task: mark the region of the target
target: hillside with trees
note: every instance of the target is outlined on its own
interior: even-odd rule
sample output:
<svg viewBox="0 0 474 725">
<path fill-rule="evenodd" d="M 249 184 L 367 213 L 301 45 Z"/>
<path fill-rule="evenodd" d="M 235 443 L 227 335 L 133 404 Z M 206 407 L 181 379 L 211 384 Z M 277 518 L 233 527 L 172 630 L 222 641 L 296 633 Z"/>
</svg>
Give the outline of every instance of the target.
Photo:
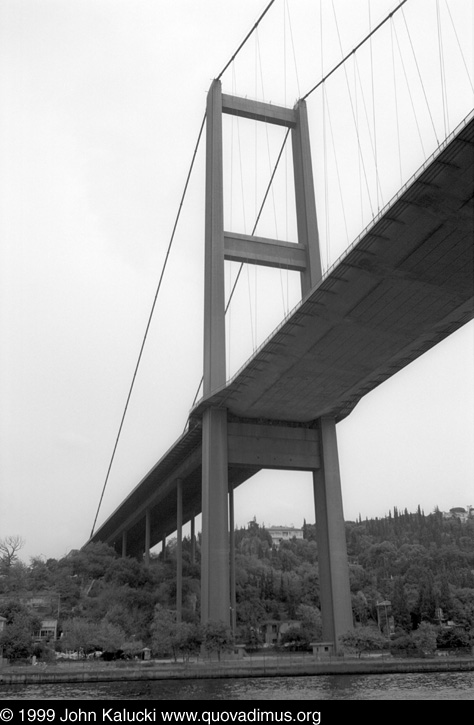
<svg viewBox="0 0 474 725">
<path fill-rule="evenodd" d="M 156 654 L 188 656 L 198 649 L 203 636 L 218 652 L 228 646 L 229 634 L 220 630 L 217 623 L 204 634 L 199 627 L 200 568 L 198 543 L 194 562 L 189 539 L 183 543 L 183 621 L 177 626 L 174 613 L 176 602 L 176 551 L 171 541 L 164 555 L 153 557 L 149 566 L 130 558 L 120 558 L 107 545 L 95 544 L 58 560 L 36 557 L 27 565 L 18 558 L 18 540 L 13 537 L 16 548 L 0 549 L 0 613 L 5 619 L 0 641 L 5 657 L 18 660 L 34 653 L 43 658 L 54 657 L 53 650 L 108 653 L 120 651 L 126 656 L 137 656 L 146 645 Z M 384 518 L 346 523 L 353 613 L 359 640 L 351 645 L 358 651 L 364 647 L 363 633 L 377 633 L 377 602 L 390 600 L 393 619 L 392 646 L 401 650 L 466 647 L 474 641 L 474 520 L 444 519 L 440 511 L 425 515 L 419 508 L 416 513 L 394 511 Z M 263 645 L 265 626 L 286 624 L 279 644 L 303 649 L 321 637 L 320 599 L 315 525 L 303 523 L 303 539 L 294 539 L 275 546 L 267 529 L 253 521 L 235 532 L 235 560 L 237 640 L 251 648 Z M 34 642 L 42 620 L 49 617 L 57 620 L 59 640 Z M 34 600 L 42 606 L 33 607 Z"/>
</svg>

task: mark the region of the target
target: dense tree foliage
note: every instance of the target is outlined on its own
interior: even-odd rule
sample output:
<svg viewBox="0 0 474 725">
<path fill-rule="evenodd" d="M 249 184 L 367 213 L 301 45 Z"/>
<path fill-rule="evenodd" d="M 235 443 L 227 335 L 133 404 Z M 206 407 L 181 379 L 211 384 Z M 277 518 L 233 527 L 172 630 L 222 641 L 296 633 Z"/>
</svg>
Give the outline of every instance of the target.
<svg viewBox="0 0 474 725">
<path fill-rule="evenodd" d="M 0 635 L 0 651 L 3 650 L 3 654 L 7 659 L 16 660 L 24 659 L 33 654 L 35 646 L 33 636 L 35 632 L 39 630 L 40 624 L 39 619 L 17 600 L 13 599 L 6 602 L 2 608 L 2 615 L 6 620 L 6 626 L 4 630 Z"/>
<path fill-rule="evenodd" d="M 366 651 L 382 650 L 388 647 L 388 639 L 382 635 L 377 628 L 367 626 L 363 626 L 355 629 L 341 636 L 341 641 L 344 646 L 345 650 L 357 654 L 359 658 Z"/>
<path fill-rule="evenodd" d="M 220 662 L 222 653 L 232 650 L 234 642 L 234 639 L 230 627 L 223 622 L 217 622 L 209 621 L 202 629 L 202 641 L 208 653 L 216 653 Z"/>
<path fill-rule="evenodd" d="M 38 591 L 55 593 L 50 609 L 42 615 L 58 618 L 62 647 L 84 651 L 120 649 L 133 654 L 146 644 L 156 654 L 187 656 L 196 651 L 205 635 L 197 627 L 200 617 L 200 576 L 199 541 L 194 554 L 189 539 L 183 541 L 183 621 L 178 625 L 175 620 L 176 594 L 176 550 L 171 542 L 164 555 L 153 557 L 149 566 L 132 559 L 118 557 L 113 549 L 103 544 L 90 545 L 59 560 L 34 557 L 28 566 L 18 559 L 17 550 L 8 549 L 0 575 L 0 614 L 8 619 L 2 638 L 4 653 L 19 657 L 31 652 L 31 633 L 39 624 L 25 619 L 25 600 Z M 474 520 L 444 519 L 439 510 L 427 516 L 418 508 L 416 513 L 394 511 L 384 518 L 346 523 L 353 615 L 358 628 L 377 628 L 377 603 L 385 599 L 391 602 L 398 649 L 433 648 L 433 630 L 429 644 L 426 625 L 436 625 L 435 642 L 438 647 L 468 646 L 474 639 Z M 257 647 L 263 643 L 263 622 L 290 622 L 283 640 L 290 646 L 304 646 L 321 638 L 318 556 L 315 525 L 303 523 L 304 537 L 273 546 L 269 532 L 254 520 L 235 532 L 235 559 L 237 640 Z"/>
</svg>

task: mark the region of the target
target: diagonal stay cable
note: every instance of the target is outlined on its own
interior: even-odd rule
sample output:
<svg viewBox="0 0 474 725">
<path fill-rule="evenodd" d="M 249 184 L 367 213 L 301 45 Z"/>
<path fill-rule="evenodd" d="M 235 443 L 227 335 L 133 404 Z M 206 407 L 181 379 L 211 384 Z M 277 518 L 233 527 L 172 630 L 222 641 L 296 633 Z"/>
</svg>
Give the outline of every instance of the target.
<svg viewBox="0 0 474 725">
<path fill-rule="evenodd" d="M 158 284 L 144 334 L 130 387 L 115 442 L 101 494 L 90 536 L 92 538 L 107 484 L 115 457 L 118 444 L 120 438 L 129 404 L 137 375 L 146 341 L 149 330 L 164 276 L 182 209 L 184 201 L 187 191 L 204 127 L 206 118 L 206 114 L 204 114 L 186 180 L 167 249 Z"/>
</svg>

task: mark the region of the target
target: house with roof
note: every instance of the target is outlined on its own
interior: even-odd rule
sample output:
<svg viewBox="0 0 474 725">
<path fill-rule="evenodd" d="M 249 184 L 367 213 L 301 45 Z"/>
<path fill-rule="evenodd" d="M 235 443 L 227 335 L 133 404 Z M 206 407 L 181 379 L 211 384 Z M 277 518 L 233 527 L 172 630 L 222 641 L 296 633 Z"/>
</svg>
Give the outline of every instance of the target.
<svg viewBox="0 0 474 725">
<path fill-rule="evenodd" d="M 266 529 L 270 535 L 272 539 L 272 544 L 277 547 L 284 541 L 289 541 L 293 539 L 303 539 L 303 528 L 296 528 L 292 526 L 273 526 Z"/>
</svg>

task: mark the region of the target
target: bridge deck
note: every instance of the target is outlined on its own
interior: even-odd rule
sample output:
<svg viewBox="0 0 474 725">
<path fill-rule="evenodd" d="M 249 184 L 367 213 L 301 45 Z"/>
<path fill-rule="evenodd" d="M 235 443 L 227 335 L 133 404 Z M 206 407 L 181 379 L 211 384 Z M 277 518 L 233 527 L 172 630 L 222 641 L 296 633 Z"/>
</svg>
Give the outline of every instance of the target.
<svg viewBox="0 0 474 725">
<path fill-rule="evenodd" d="M 116 542 L 125 528 L 130 554 L 144 549 L 144 510 L 151 509 L 151 546 L 176 529 L 175 478 L 182 477 L 184 484 L 184 520 L 200 512 L 201 460 L 201 438 L 200 417 L 208 406 L 225 406 L 234 416 L 308 423 L 321 416 L 330 415 L 340 420 L 349 414 L 363 396 L 474 317 L 473 206 L 474 153 L 474 121 L 471 115 L 398 194 L 237 374 L 221 389 L 199 402 L 191 412 L 189 428 L 94 535 L 93 541 Z M 257 472 L 257 467 L 246 468 L 230 466 L 229 477 L 234 487 Z"/>
</svg>

